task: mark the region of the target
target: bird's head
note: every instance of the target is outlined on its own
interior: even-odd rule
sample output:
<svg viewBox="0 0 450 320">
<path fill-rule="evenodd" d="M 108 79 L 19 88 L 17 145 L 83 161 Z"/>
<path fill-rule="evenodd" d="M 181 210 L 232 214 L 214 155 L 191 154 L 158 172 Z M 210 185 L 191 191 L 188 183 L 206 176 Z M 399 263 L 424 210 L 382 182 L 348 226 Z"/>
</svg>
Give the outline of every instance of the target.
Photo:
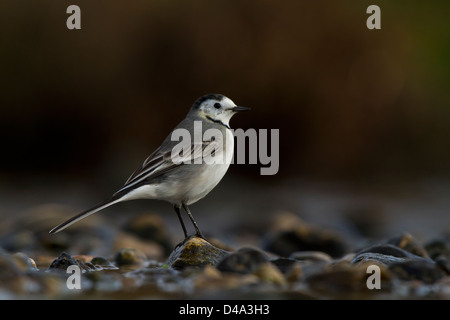
<svg viewBox="0 0 450 320">
<path fill-rule="evenodd" d="M 194 103 L 192 107 L 190 112 L 193 112 L 197 114 L 201 117 L 215 122 L 220 122 L 225 125 L 229 127 L 229 122 L 232 116 L 236 113 L 240 111 L 246 111 L 251 109 L 247 107 L 237 106 L 232 100 L 225 96 L 220 94 L 207 94 L 197 99 Z"/>
</svg>

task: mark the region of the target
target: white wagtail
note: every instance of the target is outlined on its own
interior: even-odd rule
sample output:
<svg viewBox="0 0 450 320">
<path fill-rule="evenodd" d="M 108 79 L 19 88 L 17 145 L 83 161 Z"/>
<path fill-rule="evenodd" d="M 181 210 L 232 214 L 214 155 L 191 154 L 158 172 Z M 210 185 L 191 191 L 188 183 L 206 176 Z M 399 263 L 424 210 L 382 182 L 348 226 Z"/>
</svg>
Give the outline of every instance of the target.
<svg viewBox="0 0 450 320">
<path fill-rule="evenodd" d="M 195 101 L 186 117 L 163 142 L 143 163 L 129 178 L 121 189 L 114 193 L 111 198 L 73 217 L 52 229 L 49 233 L 56 233 L 66 228 L 79 220 L 119 202 L 138 199 L 153 199 L 164 200 L 172 203 L 182 226 L 185 237 L 187 238 L 187 231 L 181 216 L 180 209 L 182 205 L 195 229 L 197 236 L 203 237 L 188 207 L 204 197 L 218 184 L 225 174 L 233 157 L 234 147 L 234 137 L 229 125 L 229 121 L 236 112 L 250 110 L 250 108 L 235 105 L 231 99 L 219 94 L 206 94 Z M 173 151 L 180 141 L 173 141 L 172 134 L 178 129 L 196 136 L 195 122 L 201 123 L 201 141 L 189 142 L 188 157 L 184 154 L 178 160 L 173 157 Z M 225 161 L 209 163 L 196 161 L 208 148 L 213 155 L 218 158 L 223 157 Z M 209 129 L 214 129 L 222 135 L 223 139 L 216 139 L 216 135 L 210 139 L 204 139 L 204 133 Z M 194 161 L 179 161 L 188 158 Z"/>
</svg>

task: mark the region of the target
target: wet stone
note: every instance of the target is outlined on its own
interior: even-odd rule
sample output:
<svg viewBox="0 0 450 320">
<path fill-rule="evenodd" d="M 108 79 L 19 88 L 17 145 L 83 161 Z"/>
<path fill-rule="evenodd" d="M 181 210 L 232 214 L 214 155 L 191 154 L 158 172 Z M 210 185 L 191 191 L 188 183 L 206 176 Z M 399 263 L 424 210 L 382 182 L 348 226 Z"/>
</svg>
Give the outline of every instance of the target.
<svg viewBox="0 0 450 320">
<path fill-rule="evenodd" d="M 248 287 L 257 285 L 261 281 L 256 275 L 250 274 L 225 273 L 221 272 L 216 268 L 211 266 L 206 266 L 201 274 L 197 275 L 195 279 L 194 285 L 196 289 L 208 290 L 209 293 L 216 291 L 222 292 L 225 290 L 236 290 Z"/>
<path fill-rule="evenodd" d="M 92 264 L 88 263 L 86 263 L 78 259 L 73 258 L 72 256 L 64 252 L 54 260 L 53 260 L 48 269 L 51 270 L 63 270 L 65 271 L 68 267 L 72 265 L 76 265 L 83 271 L 94 271 L 97 269 Z"/>
<path fill-rule="evenodd" d="M 161 259 L 167 256 L 166 255 L 162 246 L 155 242 L 150 240 L 146 240 L 127 232 L 118 232 L 113 242 L 113 250 L 118 251 L 123 248 L 132 248 L 137 250 L 143 253 L 147 258 L 152 259 Z"/>
<path fill-rule="evenodd" d="M 391 265 L 397 263 L 401 263 L 407 261 L 407 258 L 400 257 L 396 257 L 391 255 L 387 255 L 378 253 L 370 252 L 364 252 L 366 253 L 361 253 L 355 256 L 355 257 L 352 261 L 353 264 L 363 263 L 370 262 L 375 262 L 387 265 Z"/>
<path fill-rule="evenodd" d="M 269 259 L 267 255 L 261 251 L 257 249 L 251 248 L 242 248 L 237 251 L 228 255 L 217 265 L 217 269 L 223 272 L 231 272 L 243 274 L 249 274 L 255 272 L 259 268 L 261 264 L 266 263 Z"/>
<path fill-rule="evenodd" d="M 12 255 L 12 258 L 15 262 L 18 267 L 23 271 L 37 271 L 38 269 L 35 261 L 24 254 L 24 253 L 19 252 Z"/>
<path fill-rule="evenodd" d="M 290 282 L 296 282 L 300 280 L 304 274 L 303 267 L 297 262 L 296 264 L 292 265 L 292 266 L 287 272 L 283 272 L 287 281 Z"/>
<path fill-rule="evenodd" d="M 449 275 L 450 275 L 450 259 L 440 256 L 439 257 L 435 259 L 436 264 Z"/>
<path fill-rule="evenodd" d="M 404 233 L 396 237 L 394 237 L 388 240 L 388 244 L 392 244 L 417 256 L 423 257 L 425 258 L 429 258 L 429 256 L 425 248 L 416 241 L 411 234 L 407 233 Z"/>
<path fill-rule="evenodd" d="M 91 261 L 93 257 L 94 256 L 86 255 L 72 255 L 72 258 L 76 260 L 78 260 L 84 263 L 87 263 Z"/>
<path fill-rule="evenodd" d="M 273 232 L 267 236 L 264 242 L 263 249 L 283 257 L 289 257 L 293 252 L 302 251 L 319 251 L 324 252 L 333 257 L 339 257 L 346 253 L 347 249 L 342 237 L 337 233 L 330 230 L 310 225 L 302 222 L 292 226 L 291 228 Z"/>
<path fill-rule="evenodd" d="M 39 271 L 35 268 L 30 260 L 33 260 L 21 253 L 10 254 L 0 249 L 0 295 L 4 300 L 9 293 L 22 294 L 27 293 L 27 291 L 30 287 L 39 288 L 39 285 L 35 283 L 34 279 L 36 275 L 39 275 Z"/>
<path fill-rule="evenodd" d="M 367 282 L 367 268 L 364 266 L 355 266 L 346 264 L 342 264 L 331 268 L 326 268 L 321 272 L 312 273 L 312 274 L 306 277 L 305 282 L 312 291 L 322 296 L 341 298 L 361 298 L 364 293 L 369 295 L 376 294 L 380 291 L 389 291 L 391 287 L 390 279 L 385 277 L 382 271 L 381 290 L 368 290 L 366 280 Z"/>
<path fill-rule="evenodd" d="M 297 260 L 288 258 L 277 258 L 269 261 L 276 266 L 283 274 L 287 274 L 288 273 L 293 269 L 295 265 L 299 263 Z"/>
<path fill-rule="evenodd" d="M 435 260 L 439 257 L 444 258 L 450 259 L 450 241 L 446 240 L 437 239 L 430 241 L 425 245 L 425 249 L 426 249 L 430 257 Z"/>
<path fill-rule="evenodd" d="M 52 262 L 49 267 L 49 269 L 59 269 L 66 270 L 69 266 L 73 265 L 77 265 L 77 263 L 75 259 L 67 253 L 63 252 L 54 260 Z"/>
<path fill-rule="evenodd" d="M 450 275 L 450 240 L 445 238 L 443 239 L 436 239 L 432 240 L 425 244 L 425 248 L 430 256 L 437 264 L 443 271 Z"/>
<path fill-rule="evenodd" d="M 98 225 L 87 228 L 72 228 L 56 235 L 48 235 L 47 222 L 40 220 L 45 226 L 40 234 L 33 223 L 18 233 L 5 233 L 2 237 L 5 245 L 12 250 L 0 250 L 0 297 L 45 299 L 86 298 L 121 298 L 180 299 L 201 298 L 210 299 L 305 298 L 353 298 L 357 299 L 384 298 L 449 298 L 450 278 L 450 239 L 446 239 L 444 235 L 423 245 L 406 232 L 389 239 L 379 239 L 380 245 L 361 247 L 374 239 L 354 239 L 358 243 L 343 242 L 347 235 L 306 223 L 292 214 L 284 214 L 276 225 L 270 224 L 270 232 L 263 246 L 254 248 L 246 247 L 237 250 L 212 237 L 207 240 L 193 236 L 187 239 L 171 250 L 163 249 L 164 233 L 159 235 L 160 217 L 152 214 L 143 214 L 125 221 L 124 228 L 118 230 L 116 226 Z M 82 290 L 68 290 L 66 268 L 75 264 L 83 271 Z M 371 290 L 367 287 L 368 269 L 372 265 L 377 265 L 381 271 L 381 290 Z M 260 230 L 251 236 L 226 237 L 234 245 L 239 246 L 245 243 L 259 243 Z M 58 217 L 52 217 L 48 227 L 54 226 L 54 220 L 62 220 L 58 211 Z M 355 245 L 364 249 L 356 253 L 351 249 Z M 105 257 L 82 254 L 94 252 Z M 169 250 L 170 258 L 165 255 L 164 250 Z M 47 268 L 57 272 L 46 272 Z"/>
<path fill-rule="evenodd" d="M 185 282 L 179 271 L 172 268 L 168 268 L 166 265 L 158 264 L 160 265 L 147 266 L 140 268 L 134 270 L 126 273 L 126 279 L 133 279 L 139 283 L 140 283 L 140 286 L 161 286 L 161 290 L 178 291 L 182 291 L 184 288 Z"/>
<path fill-rule="evenodd" d="M 214 266 L 225 257 L 229 254 L 229 252 L 216 247 L 204 239 L 196 236 L 191 236 L 186 239 L 175 247 L 168 259 L 167 264 L 169 267 L 180 270 L 188 267 L 201 268 L 210 265 Z"/>
<path fill-rule="evenodd" d="M 295 251 L 297 252 L 293 252 L 289 257 L 298 261 L 305 261 L 313 263 L 327 263 L 332 261 L 332 257 L 326 253 L 318 251 Z"/>
<path fill-rule="evenodd" d="M 117 267 L 112 264 L 109 260 L 104 257 L 95 257 L 89 262 L 92 264 L 97 267 L 99 267 L 106 270 L 114 270 L 118 269 Z"/>
<path fill-rule="evenodd" d="M 430 259 L 419 256 L 390 244 L 383 245 L 378 245 L 370 247 L 358 253 L 351 262 L 353 264 L 359 264 L 372 261 L 386 265 L 396 278 L 404 281 L 419 280 L 429 284 L 434 283 L 446 275 L 445 264 L 441 265 Z"/>
<path fill-rule="evenodd" d="M 446 272 L 437 264 L 430 260 L 417 260 L 413 261 L 406 261 L 390 265 L 389 268 L 398 279 L 407 281 L 414 280 L 419 280 L 425 283 L 431 284 L 436 282 L 445 276 L 446 276 Z"/>
<path fill-rule="evenodd" d="M 12 278 L 22 273 L 20 268 L 11 256 L 11 255 L 5 252 L 0 249 L 0 284 L 4 281 L 10 280 Z"/>
<path fill-rule="evenodd" d="M 375 245 L 368 248 L 364 249 L 357 253 L 355 257 L 353 258 L 352 263 L 360 262 L 358 261 L 362 260 L 366 260 L 370 258 L 373 260 L 378 261 L 385 264 L 395 263 L 404 261 L 409 260 L 426 260 L 426 258 L 421 257 L 411 253 L 394 245 L 390 244 L 383 244 L 381 245 Z"/>
<path fill-rule="evenodd" d="M 286 284 L 287 282 L 282 272 L 274 264 L 267 262 L 260 264 L 256 270 L 252 273 L 255 275 L 263 282 L 282 286 Z"/>
<path fill-rule="evenodd" d="M 144 263 L 147 259 L 146 255 L 142 252 L 139 250 L 132 248 L 123 248 L 121 249 L 120 249 L 116 252 L 114 260 L 118 266 L 133 265 L 139 265 Z"/>
<path fill-rule="evenodd" d="M 142 239 L 146 240 L 150 240 L 158 244 L 163 248 L 166 255 L 169 255 L 172 250 L 172 244 L 169 236 L 163 219 L 159 215 L 151 213 L 143 213 L 132 218 L 125 224 L 124 229 L 126 231 L 137 236 Z"/>
</svg>

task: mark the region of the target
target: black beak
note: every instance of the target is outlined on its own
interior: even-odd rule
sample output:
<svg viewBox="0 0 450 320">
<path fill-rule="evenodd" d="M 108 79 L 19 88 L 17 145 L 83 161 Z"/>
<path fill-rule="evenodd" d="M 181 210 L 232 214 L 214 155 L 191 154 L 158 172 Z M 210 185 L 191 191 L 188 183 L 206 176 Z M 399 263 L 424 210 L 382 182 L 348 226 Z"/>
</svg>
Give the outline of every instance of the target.
<svg viewBox="0 0 450 320">
<path fill-rule="evenodd" d="M 235 106 L 235 107 L 230 110 L 232 110 L 236 112 L 243 111 L 248 111 L 252 109 L 248 107 L 239 106 Z"/>
</svg>

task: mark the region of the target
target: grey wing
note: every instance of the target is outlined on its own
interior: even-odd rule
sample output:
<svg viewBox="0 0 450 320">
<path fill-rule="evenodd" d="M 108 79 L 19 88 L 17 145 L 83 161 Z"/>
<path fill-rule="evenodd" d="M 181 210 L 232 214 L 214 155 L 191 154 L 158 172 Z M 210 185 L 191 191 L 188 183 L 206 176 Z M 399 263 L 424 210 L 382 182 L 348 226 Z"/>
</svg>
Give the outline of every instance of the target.
<svg viewBox="0 0 450 320">
<path fill-rule="evenodd" d="M 170 152 L 161 152 L 159 148 L 147 158 L 140 167 L 138 167 L 134 173 L 130 176 L 122 188 L 114 194 L 118 194 L 138 184 L 143 181 L 156 177 L 169 171 L 174 169 L 180 165 L 173 162 L 170 158 Z"/>
<path fill-rule="evenodd" d="M 139 178 L 158 169 L 162 169 L 165 165 L 170 165 L 170 163 L 164 163 L 167 158 L 167 152 L 163 152 L 160 147 L 147 158 L 142 164 L 142 165 L 137 168 L 133 174 L 129 177 L 124 186 L 126 186 L 136 180 L 139 180 Z"/>
<path fill-rule="evenodd" d="M 181 166 L 187 165 L 190 163 L 196 163 L 199 158 L 203 157 L 203 154 L 212 150 L 217 149 L 218 142 L 214 140 L 209 141 L 204 141 L 201 143 L 195 143 L 185 147 L 189 149 L 183 149 L 183 145 L 179 144 L 177 149 L 164 150 L 160 147 L 147 158 L 143 163 L 128 179 L 123 187 L 115 193 L 115 195 L 120 193 L 146 180 L 148 180 L 169 172 Z M 187 151 L 182 153 L 179 151 Z"/>
</svg>

